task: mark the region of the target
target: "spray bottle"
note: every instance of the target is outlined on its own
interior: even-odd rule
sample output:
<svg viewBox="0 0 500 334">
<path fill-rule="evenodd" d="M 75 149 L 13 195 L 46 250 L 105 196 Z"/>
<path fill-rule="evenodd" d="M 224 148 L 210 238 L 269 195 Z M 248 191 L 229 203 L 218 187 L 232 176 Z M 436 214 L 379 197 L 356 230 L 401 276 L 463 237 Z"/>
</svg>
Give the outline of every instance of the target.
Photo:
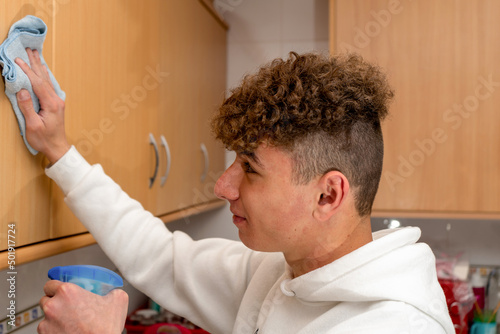
<svg viewBox="0 0 500 334">
<path fill-rule="evenodd" d="M 51 268 L 48 273 L 48 278 L 76 284 L 89 291 L 97 294 L 103 296 L 115 288 L 123 286 L 123 280 L 118 274 L 108 269 L 102 267 L 90 265 L 74 265 L 70 266 L 59 266 Z"/>
</svg>

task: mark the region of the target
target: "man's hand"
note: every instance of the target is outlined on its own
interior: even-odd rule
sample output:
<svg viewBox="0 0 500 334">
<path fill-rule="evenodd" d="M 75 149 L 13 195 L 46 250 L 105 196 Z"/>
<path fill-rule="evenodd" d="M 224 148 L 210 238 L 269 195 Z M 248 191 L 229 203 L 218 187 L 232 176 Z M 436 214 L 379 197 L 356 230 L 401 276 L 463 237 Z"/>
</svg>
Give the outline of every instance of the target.
<svg viewBox="0 0 500 334">
<path fill-rule="evenodd" d="M 105 296 L 100 296 L 85 290 L 75 284 L 69 283 L 65 283 L 55 280 L 51 280 L 46 283 L 44 287 L 45 296 L 41 298 L 40 304 L 45 314 L 45 319 L 41 321 L 38 327 L 38 333 L 43 334 L 65 334 L 69 333 L 90 334 L 120 334 L 123 330 L 126 318 L 128 306 L 128 295 L 122 290 L 117 289 L 113 290 Z"/>
<path fill-rule="evenodd" d="M 64 111 L 65 105 L 63 100 L 56 94 L 49 76 L 47 68 L 41 64 L 40 56 L 37 50 L 33 51 L 30 48 L 26 49 L 31 65 L 31 69 L 21 58 L 16 58 L 16 62 L 27 75 L 32 85 L 34 92 L 38 98 L 40 103 L 40 110 L 38 115 L 34 110 L 30 94 L 25 90 L 21 90 L 17 94 L 18 105 L 26 120 L 26 137 L 30 145 L 35 149 L 45 154 L 51 164 L 55 163 L 61 157 L 69 150 L 70 146 L 67 141 L 64 126 Z"/>
</svg>

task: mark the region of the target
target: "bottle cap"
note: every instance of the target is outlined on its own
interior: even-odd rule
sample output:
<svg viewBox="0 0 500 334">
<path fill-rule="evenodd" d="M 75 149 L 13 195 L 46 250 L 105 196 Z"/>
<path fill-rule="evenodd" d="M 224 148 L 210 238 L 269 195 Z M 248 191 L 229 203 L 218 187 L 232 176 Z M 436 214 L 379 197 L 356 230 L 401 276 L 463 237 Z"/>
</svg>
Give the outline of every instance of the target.
<svg viewBox="0 0 500 334">
<path fill-rule="evenodd" d="M 48 272 L 48 277 L 51 279 L 59 280 L 63 282 L 68 282 L 76 284 L 87 290 L 103 296 L 116 287 L 123 287 L 123 279 L 116 273 L 106 268 L 92 265 L 72 265 L 70 266 L 59 266 L 51 268 Z"/>
<path fill-rule="evenodd" d="M 485 285 L 480 273 L 479 270 L 476 270 L 472 275 L 471 279 L 471 283 L 472 287 L 484 287 Z"/>
</svg>

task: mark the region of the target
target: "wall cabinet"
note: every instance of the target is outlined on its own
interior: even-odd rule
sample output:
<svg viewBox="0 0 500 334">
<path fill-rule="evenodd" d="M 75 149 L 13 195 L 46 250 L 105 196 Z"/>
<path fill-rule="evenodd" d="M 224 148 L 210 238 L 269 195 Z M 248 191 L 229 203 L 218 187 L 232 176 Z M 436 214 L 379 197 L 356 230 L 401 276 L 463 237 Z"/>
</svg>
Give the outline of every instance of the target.
<svg viewBox="0 0 500 334">
<path fill-rule="evenodd" d="M 172 158 L 178 159 L 182 163 L 172 164 L 170 173 L 180 175 L 187 173 L 191 177 L 177 178 L 169 177 L 164 188 L 184 189 L 183 193 L 161 190 L 157 199 L 158 213 L 174 211 L 190 205 L 198 205 L 215 199 L 213 188 L 218 177 L 224 169 L 224 151 L 219 144 L 214 141 L 209 130 L 209 117 L 224 99 L 226 52 L 226 37 L 225 30 L 221 28 L 221 22 L 206 14 L 208 10 L 195 1 L 161 1 L 161 12 L 166 14 L 162 19 L 161 40 L 162 67 L 168 74 L 168 79 L 160 88 L 160 127 L 169 129 L 169 142 L 182 141 L 185 145 L 175 145 L 171 150 Z M 200 121 L 194 123 L 193 118 Z"/>
<path fill-rule="evenodd" d="M 69 140 L 90 163 L 101 163 L 104 169 L 129 195 L 138 200 L 148 209 L 154 211 L 147 197 L 155 195 L 148 187 L 148 178 L 155 163 L 148 143 L 149 133 L 156 133 L 159 89 L 161 82 L 159 63 L 161 56 L 159 52 L 159 1 L 149 2 L 113 0 L 105 1 L 87 0 L 83 1 L 72 1 L 60 7 L 55 16 L 56 27 L 55 36 L 56 43 L 55 56 L 58 60 L 53 71 L 68 96 L 66 106 L 66 124 Z M 51 237 L 55 238 L 86 231 L 65 205 L 62 192 L 55 185 L 53 193 L 53 223 Z"/>
<path fill-rule="evenodd" d="M 15 239 L 11 239 L 18 246 L 34 243 L 48 239 L 50 231 L 50 182 L 43 172 L 44 158 L 40 155 L 34 158 L 27 150 L 20 134 L 18 124 L 10 103 L 5 94 L 4 80 L 0 80 L 0 137 L 0 217 L 1 221 L 0 242 L 0 250 L 6 249 L 8 245 L 8 224 L 14 223 L 16 226 Z M 17 6 L 11 6 L 12 1 L 0 0 L 0 37 L 3 41 L 7 36 L 11 25 L 25 16 L 35 12 L 34 1 L 18 1 Z M 49 34 L 46 39 L 44 46 L 44 58 L 49 66 L 53 66 L 54 61 L 52 49 L 53 45 L 53 37 Z M 49 30 L 53 29 L 53 20 L 49 18 L 45 20 Z"/>
<path fill-rule="evenodd" d="M 498 39 L 499 23 L 495 15 L 500 9 L 500 3 L 493 1 L 399 1 L 331 0 L 331 44 L 333 52 L 354 51 L 385 68 L 396 95 L 389 118 L 384 123 L 385 152 L 384 168 L 379 191 L 374 206 L 374 215 L 483 217 L 500 218 L 500 134 L 496 129 L 500 121 L 500 114 L 497 109 L 500 102 L 500 71 L 497 65 L 500 54 Z"/>
<path fill-rule="evenodd" d="M 216 106 L 224 98 L 226 55 L 226 26 L 204 0 L 162 0 L 136 1 L 114 0 L 76 0 L 56 4 L 51 20 L 54 30 L 49 26 L 50 37 L 44 47 L 44 54 L 61 86 L 67 92 L 66 111 L 66 130 L 69 140 L 90 163 L 100 163 L 106 172 L 133 198 L 138 200 L 147 209 L 167 222 L 187 214 L 223 205 L 213 194 L 214 178 L 224 170 L 224 149 L 209 136 L 208 121 Z M 40 222 L 40 212 L 44 212 L 44 225 L 39 228 L 44 234 L 31 231 L 39 239 L 25 243 L 62 238 L 85 233 L 85 229 L 63 202 L 63 193 L 44 176 L 41 157 L 33 158 L 23 146 L 15 126 L 13 116 L 6 112 L 0 116 L 9 138 L 0 142 L 6 148 L 0 176 L 7 181 L 9 172 L 16 170 L 16 179 L 25 182 L 31 178 L 30 188 L 26 190 L 20 184 L 17 197 L 2 189 L 2 196 L 11 202 L 2 212 L 12 211 L 12 217 L 2 218 L 2 229 L 8 221 L 16 221 L 31 228 Z M 12 17 L 2 21 L 2 34 L 18 18 L 37 11 L 36 4 L 20 13 L 22 0 L 17 7 L 9 1 Z M 41 198 L 39 213 L 32 213 L 33 202 L 29 198 Z M 7 99 L 2 97 L 0 101 L 3 107 L 10 109 Z M 23 217 L 22 212 L 36 216 L 30 220 Z M 9 125 L 2 120 L 8 115 Z M 25 162 L 11 162 L 15 158 Z M 170 174 L 163 181 L 168 168 Z M 22 175 L 18 173 L 21 164 Z"/>
</svg>

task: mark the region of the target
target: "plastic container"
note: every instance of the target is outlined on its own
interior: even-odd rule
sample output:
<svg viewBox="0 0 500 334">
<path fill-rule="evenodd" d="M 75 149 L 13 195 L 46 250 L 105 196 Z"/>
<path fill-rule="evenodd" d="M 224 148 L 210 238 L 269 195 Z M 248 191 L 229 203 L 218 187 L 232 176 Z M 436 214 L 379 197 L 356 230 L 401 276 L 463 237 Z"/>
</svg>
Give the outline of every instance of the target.
<svg viewBox="0 0 500 334">
<path fill-rule="evenodd" d="M 59 266 L 51 268 L 48 272 L 48 278 L 58 280 L 65 282 L 76 284 L 85 289 L 96 294 L 103 296 L 105 295 L 114 289 L 123 286 L 123 279 L 116 273 L 106 268 L 92 265 L 74 265 L 70 266 Z"/>
<path fill-rule="evenodd" d="M 475 269 L 477 270 L 472 274 L 471 280 L 471 284 L 474 295 L 475 295 L 478 307 L 483 311 L 485 307 L 485 284 L 481 276 L 479 269 Z"/>
</svg>

